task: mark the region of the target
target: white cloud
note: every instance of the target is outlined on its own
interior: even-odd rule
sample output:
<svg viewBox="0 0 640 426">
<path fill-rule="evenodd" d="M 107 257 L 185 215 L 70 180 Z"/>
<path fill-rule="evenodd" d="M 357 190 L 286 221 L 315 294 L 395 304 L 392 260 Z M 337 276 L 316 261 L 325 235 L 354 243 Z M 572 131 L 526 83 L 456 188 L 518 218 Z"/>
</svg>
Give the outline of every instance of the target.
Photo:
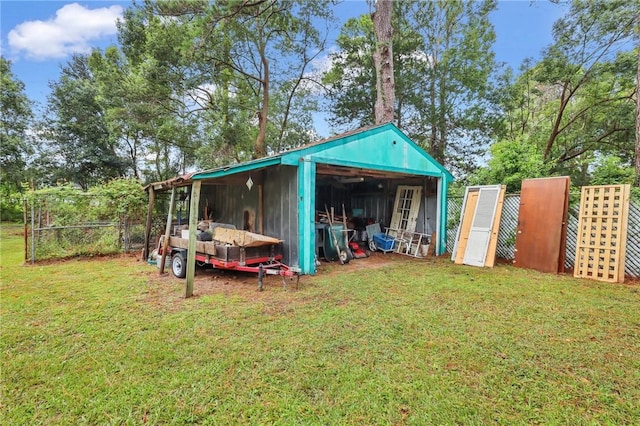
<svg viewBox="0 0 640 426">
<path fill-rule="evenodd" d="M 18 25 L 9 32 L 8 37 L 9 45 L 14 53 L 23 54 L 30 59 L 41 60 L 63 58 L 73 53 L 88 53 L 91 49 L 93 42 L 101 38 L 116 34 L 116 20 L 122 16 L 123 8 L 117 5 L 95 9 L 89 9 L 76 3 L 72 3 L 64 6 L 57 11 L 55 17 L 45 21 L 27 21 Z"/>
</svg>

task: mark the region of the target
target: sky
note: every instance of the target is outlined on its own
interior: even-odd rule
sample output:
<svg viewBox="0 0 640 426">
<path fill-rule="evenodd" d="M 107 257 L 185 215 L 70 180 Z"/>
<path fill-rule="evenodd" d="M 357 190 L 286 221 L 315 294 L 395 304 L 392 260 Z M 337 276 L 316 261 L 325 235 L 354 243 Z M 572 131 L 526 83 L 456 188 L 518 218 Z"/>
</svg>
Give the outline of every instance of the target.
<svg viewBox="0 0 640 426">
<path fill-rule="evenodd" d="M 117 42 L 116 21 L 132 3 L 128 1 L 80 1 L 76 2 L 60 1 L 0 0 L 0 26 L 1 32 L 0 49 L 2 56 L 12 61 L 12 70 L 15 76 L 25 84 L 26 95 L 32 100 L 43 105 L 50 91 L 49 82 L 58 80 L 60 69 L 73 53 L 89 53 L 92 47 L 104 48 Z M 494 48 L 497 60 L 510 66 L 516 71 L 525 58 L 540 58 L 541 50 L 552 42 L 551 30 L 553 23 L 567 11 L 566 5 L 552 3 L 547 0 L 499 0 L 497 10 L 490 16 L 496 32 L 496 41 Z M 341 21 L 370 11 L 365 0 L 346 0 L 336 6 L 335 12 Z"/>
</svg>

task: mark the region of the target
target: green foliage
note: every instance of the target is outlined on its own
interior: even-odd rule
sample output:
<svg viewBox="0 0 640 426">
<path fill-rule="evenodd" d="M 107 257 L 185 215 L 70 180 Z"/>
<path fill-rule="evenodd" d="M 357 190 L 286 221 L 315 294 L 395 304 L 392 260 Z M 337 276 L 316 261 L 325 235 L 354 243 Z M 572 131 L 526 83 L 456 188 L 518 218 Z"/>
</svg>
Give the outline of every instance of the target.
<svg viewBox="0 0 640 426">
<path fill-rule="evenodd" d="M 94 222 L 117 222 L 126 217 L 133 219 L 140 219 L 144 218 L 146 206 L 146 194 L 143 190 L 140 182 L 135 179 L 114 179 L 104 184 L 93 187 L 88 191 L 84 191 L 80 188 L 71 184 L 64 184 L 28 192 L 26 196 L 29 203 L 35 205 L 40 212 L 49 218 L 48 224 L 54 226 L 77 225 Z"/>
<path fill-rule="evenodd" d="M 13 185 L 2 182 L 0 185 L 0 221 L 18 222 L 23 221 L 23 194 L 15 189 Z"/>
<path fill-rule="evenodd" d="M 47 177 L 48 181 L 42 183 L 52 185 L 59 181 L 73 182 L 86 190 L 91 186 L 115 177 L 122 176 L 127 172 L 126 158 L 120 158 L 118 146 L 111 140 L 105 119 L 105 111 L 97 101 L 98 86 L 89 67 L 88 56 L 75 54 L 62 69 L 59 81 L 51 84 L 52 92 L 48 99 L 49 113 L 44 133 L 48 141 L 41 153 L 42 162 L 47 162 L 47 168 L 51 170 Z"/>
<path fill-rule="evenodd" d="M 505 88 L 503 98 L 505 139 L 523 137 L 537 146 L 554 174 L 570 175 L 575 185 L 589 185 L 589 171 L 597 157 L 612 155 L 629 162 L 634 153 L 635 96 L 638 61 L 637 51 L 633 51 L 635 22 L 640 5 L 639 0 L 601 0 L 595 1 L 573 0 L 569 11 L 553 25 L 554 42 L 544 52 L 543 58 L 536 64 L 529 60 L 524 63 L 519 77 Z"/>
<path fill-rule="evenodd" d="M 125 217 L 138 218 L 143 218 L 146 212 L 147 202 L 147 195 L 143 189 L 140 181 L 133 179 L 114 179 L 101 186 L 93 187 L 88 193 L 103 201 L 95 208 L 99 211 L 98 216 L 102 217 L 121 218 Z"/>
<path fill-rule="evenodd" d="M 471 176 L 470 181 L 474 184 L 482 185 L 493 184 L 506 184 L 508 193 L 519 192 L 522 180 L 529 178 L 545 177 L 549 175 L 551 168 L 549 164 L 543 160 L 542 155 L 538 150 L 535 144 L 532 144 L 522 138 L 513 141 L 505 140 L 494 143 L 490 149 L 491 158 L 489 160 L 487 166 L 479 169 Z"/>
<path fill-rule="evenodd" d="M 142 222 L 146 215 L 147 198 L 140 182 L 134 179 L 114 179 L 104 184 L 93 187 L 87 192 L 78 187 L 70 184 L 63 184 L 26 193 L 30 213 L 34 213 L 35 233 L 35 241 L 30 239 L 29 244 L 34 244 L 36 260 L 116 253 L 122 252 L 123 245 L 128 250 L 128 243 L 123 240 L 126 226 L 127 238 L 134 238 L 131 225 Z"/>
<path fill-rule="evenodd" d="M 31 104 L 24 92 L 25 88 L 24 83 L 16 78 L 11 69 L 11 62 L 0 56 L 0 182 L 2 182 L 2 191 L 7 194 L 15 191 L 20 192 L 22 183 L 28 181 L 29 177 L 26 172 L 27 160 L 33 150 L 27 134 L 32 118 Z M 12 204 L 7 204 L 3 200 L 3 205 L 8 207 Z M 11 206 L 12 211 L 15 206 Z"/>
<path fill-rule="evenodd" d="M 602 158 L 597 162 L 591 176 L 591 185 L 598 185 L 625 184 L 633 184 L 635 176 L 635 172 L 634 167 L 624 163 L 619 157 L 609 155 Z"/>
<path fill-rule="evenodd" d="M 591 174 L 590 185 L 597 185 L 631 184 L 631 196 L 632 200 L 640 201 L 640 188 L 634 186 L 635 176 L 635 168 L 626 161 L 613 155 L 609 155 L 599 159 L 594 168 Z"/>
<path fill-rule="evenodd" d="M 207 168 L 249 159 L 308 142 L 312 123 L 308 112 L 315 103 L 303 83 L 311 62 L 324 48 L 322 35 L 315 25 L 332 14 L 327 1 L 313 2 L 304 1 L 240 2 L 159 1 L 135 4 L 125 12 L 123 21 L 118 24 L 121 51 L 114 47 L 92 54 L 91 67 L 99 83 L 99 103 L 104 107 L 110 135 L 129 153 L 135 176 L 145 180 L 162 180 L 185 171 L 190 167 Z"/>
</svg>

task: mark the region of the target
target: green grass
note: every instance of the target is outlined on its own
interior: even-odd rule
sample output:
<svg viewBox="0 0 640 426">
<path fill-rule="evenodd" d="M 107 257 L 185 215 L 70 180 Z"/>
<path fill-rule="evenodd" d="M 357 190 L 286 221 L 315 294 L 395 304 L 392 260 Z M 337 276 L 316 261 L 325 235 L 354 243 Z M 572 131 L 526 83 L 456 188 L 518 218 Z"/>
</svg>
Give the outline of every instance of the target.
<svg viewBox="0 0 640 426">
<path fill-rule="evenodd" d="M 630 424 L 640 424 L 640 288 L 636 285 L 613 285 L 498 266 L 491 270 L 454 265 L 443 259 L 415 260 L 394 255 L 391 267 L 347 272 L 339 266 L 313 277 L 302 277 L 300 289 L 284 292 L 275 276 L 268 278 L 265 292 L 257 292 L 254 284 L 234 283 L 204 293 L 195 285 L 196 297 L 184 300 L 184 282 L 170 277 L 157 278 L 157 269 L 129 257 L 23 266 L 22 237 L 4 226 L 1 238 L 1 317 L 2 381 L 1 424 L 224 424 Z"/>
</svg>

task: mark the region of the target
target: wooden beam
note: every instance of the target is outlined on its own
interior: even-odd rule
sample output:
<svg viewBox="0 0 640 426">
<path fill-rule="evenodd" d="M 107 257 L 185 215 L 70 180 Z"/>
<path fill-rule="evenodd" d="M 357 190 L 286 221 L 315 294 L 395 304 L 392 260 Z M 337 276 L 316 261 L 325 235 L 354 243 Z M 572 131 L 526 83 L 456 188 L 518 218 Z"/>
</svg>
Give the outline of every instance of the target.
<svg viewBox="0 0 640 426">
<path fill-rule="evenodd" d="M 145 229 L 144 240 L 144 244 L 141 261 L 147 261 L 149 254 L 149 248 L 151 229 L 152 223 L 153 209 L 155 201 L 155 191 L 153 187 L 149 187 L 149 198 L 147 215 Z"/>
<path fill-rule="evenodd" d="M 215 242 L 211 241 L 196 241 L 196 252 L 200 253 L 204 253 L 212 256 L 216 256 L 216 251 Z M 189 240 L 179 237 L 173 236 L 169 236 L 169 245 L 174 248 L 181 248 L 188 249 Z"/>
<path fill-rule="evenodd" d="M 317 169 L 317 175 L 326 175 L 340 177 L 367 177 L 385 179 L 395 179 L 409 177 L 413 177 L 414 175 L 399 173 L 359 168 L 351 168 L 321 164 L 318 164 Z"/>
<path fill-rule="evenodd" d="M 164 268 L 167 255 L 168 246 L 173 216 L 173 210 L 175 201 L 176 193 L 176 187 L 173 187 L 172 189 L 169 208 L 168 212 L 164 238 L 163 243 L 162 251 L 161 262 L 159 266 L 159 275 L 162 275 L 164 272 Z"/>
<path fill-rule="evenodd" d="M 187 298 L 191 297 L 193 293 L 195 274 L 196 243 L 197 239 L 196 232 L 197 228 L 198 212 L 202 180 L 195 180 L 192 185 L 191 191 L 189 217 L 189 240 L 187 258 L 187 269 L 186 282 L 185 297 Z"/>
</svg>

